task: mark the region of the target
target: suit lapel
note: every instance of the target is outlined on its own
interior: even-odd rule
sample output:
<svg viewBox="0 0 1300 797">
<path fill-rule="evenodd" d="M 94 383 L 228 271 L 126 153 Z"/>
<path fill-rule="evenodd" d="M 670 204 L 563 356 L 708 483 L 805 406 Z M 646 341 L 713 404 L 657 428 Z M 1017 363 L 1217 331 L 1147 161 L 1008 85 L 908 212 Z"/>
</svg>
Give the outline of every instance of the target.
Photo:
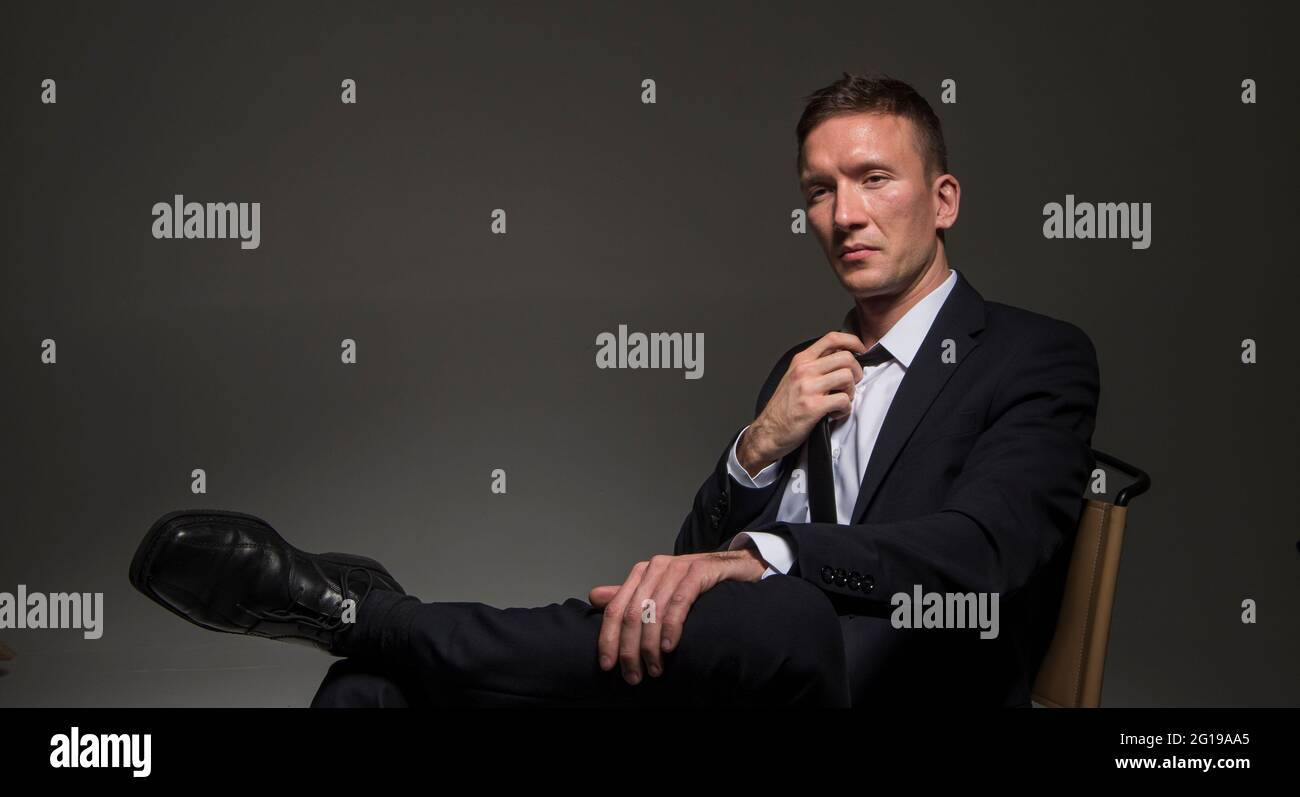
<svg viewBox="0 0 1300 797">
<path fill-rule="evenodd" d="M 962 272 L 958 272 L 956 284 L 942 306 L 904 377 L 889 407 L 879 435 L 871 453 L 857 497 L 850 522 L 859 523 L 876 495 L 887 473 L 921 419 L 957 368 L 979 344 L 976 334 L 984 327 L 985 311 L 983 298 L 967 280 Z M 943 342 L 950 339 L 955 343 L 954 362 L 942 362 Z"/>
</svg>

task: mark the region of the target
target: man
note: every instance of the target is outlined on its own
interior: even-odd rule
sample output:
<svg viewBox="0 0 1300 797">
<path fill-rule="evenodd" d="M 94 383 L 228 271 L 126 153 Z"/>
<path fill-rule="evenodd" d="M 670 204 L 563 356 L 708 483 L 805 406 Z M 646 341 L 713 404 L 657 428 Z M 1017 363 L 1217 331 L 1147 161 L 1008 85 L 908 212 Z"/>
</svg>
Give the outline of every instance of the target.
<svg viewBox="0 0 1300 797">
<path fill-rule="evenodd" d="M 947 261 L 943 232 L 957 220 L 961 186 L 949 172 L 940 123 L 926 101 L 904 82 L 848 76 L 812 95 L 797 128 L 799 176 L 811 226 L 837 278 L 855 302 L 840 329 L 794 346 L 779 359 L 759 393 L 754 420 L 733 436 L 680 530 L 673 552 L 634 565 L 622 585 L 597 586 L 587 598 L 544 607 L 499 609 L 477 603 L 424 603 L 406 594 L 381 564 L 358 556 L 300 552 L 257 517 L 210 509 L 169 513 L 151 528 L 132 563 L 131 580 L 142 592 L 188 620 L 216 630 L 307 642 L 345 659 L 331 668 L 312 705 L 643 705 L 688 704 L 852 706 L 941 702 L 1023 706 L 1052 632 L 1088 473 L 1099 388 L 1095 350 L 1077 326 L 984 299 Z M 894 595 L 986 597 L 1001 610 L 993 637 L 967 624 L 904 628 Z"/>
</svg>

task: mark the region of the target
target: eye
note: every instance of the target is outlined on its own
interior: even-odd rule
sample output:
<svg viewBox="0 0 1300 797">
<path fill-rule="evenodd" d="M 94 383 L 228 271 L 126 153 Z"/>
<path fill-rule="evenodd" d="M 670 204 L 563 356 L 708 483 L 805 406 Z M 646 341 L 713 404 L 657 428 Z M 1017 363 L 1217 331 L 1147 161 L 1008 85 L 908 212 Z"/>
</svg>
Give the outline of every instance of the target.
<svg viewBox="0 0 1300 797">
<path fill-rule="evenodd" d="M 880 175 L 870 175 L 867 179 L 868 182 L 874 179 L 878 179 L 882 180 L 887 179 L 882 175 Z"/>
</svg>

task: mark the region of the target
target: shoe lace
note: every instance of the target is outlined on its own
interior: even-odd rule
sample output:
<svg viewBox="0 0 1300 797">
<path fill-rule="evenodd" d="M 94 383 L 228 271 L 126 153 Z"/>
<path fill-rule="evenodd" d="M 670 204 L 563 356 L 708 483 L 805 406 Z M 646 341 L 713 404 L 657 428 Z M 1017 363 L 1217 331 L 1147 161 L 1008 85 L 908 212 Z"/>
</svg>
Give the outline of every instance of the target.
<svg viewBox="0 0 1300 797">
<path fill-rule="evenodd" d="M 339 583 L 340 591 L 346 601 L 351 596 L 358 607 L 374 587 L 374 575 L 369 569 L 353 565 L 344 565 Z M 344 623 L 342 611 L 337 617 L 321 613 L 311 613 L 287 609 L 267 610 L 266 614 L 276 619 L 305 621 L 315 624 L 328 631 L 334 631 L 345 625 L 353 625 L 353 623 Z M 362 573 L 365 577 L 364 590 L 351 590 L 352 596 L 348 595 L 351 576 L 354 572 Z M 300 605 L 297 600 L 295 596 L 295 605 Z"/>
</svg>

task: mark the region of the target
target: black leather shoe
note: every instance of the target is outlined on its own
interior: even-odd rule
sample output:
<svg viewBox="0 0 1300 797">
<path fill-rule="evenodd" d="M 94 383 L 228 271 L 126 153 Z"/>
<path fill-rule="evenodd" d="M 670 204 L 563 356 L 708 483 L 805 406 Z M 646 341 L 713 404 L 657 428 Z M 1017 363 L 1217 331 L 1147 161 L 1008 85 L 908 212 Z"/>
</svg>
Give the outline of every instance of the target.
<svg viewBox="0 0 1300 797">
<path fill-rule="evenodd" d="M 406 594 L 384 567 L 372 559 L 341 553 L 310 554 L 293 547 L 265 521 L 252 515 L 222 510 L 193 509 L 170 512 L 155 522 L 143 539 L 130 565 L 130 581 L 135 588 L 172 612 L 204 628 L 222 632 L 251 635 L 310 645 L 340 657 L 348 654 L 347 647 L 356 611 L 373 588 Z M 355 600 L 355 609 L 345 617 L 345 599 Z"/>
</svg>

